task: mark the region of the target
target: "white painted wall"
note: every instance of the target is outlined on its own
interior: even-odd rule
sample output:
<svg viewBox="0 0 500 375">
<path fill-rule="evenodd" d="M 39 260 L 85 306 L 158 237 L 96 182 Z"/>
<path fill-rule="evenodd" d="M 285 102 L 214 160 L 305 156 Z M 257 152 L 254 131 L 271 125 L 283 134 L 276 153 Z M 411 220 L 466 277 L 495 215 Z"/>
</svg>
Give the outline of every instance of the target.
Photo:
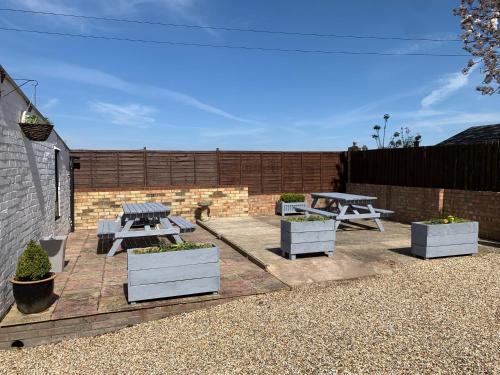
<svg viewBox="0 0 500 375">
<path fill-rule="evenodd" d="M 21 111 L 27 110 L 26 96 L 15 91 L 6 96 L 14 87 L 14 83 L 7 77 L 0 86 L 1 93 L 0 100 L 0 318 L 4 315 L 13 302 L 9 279 L 15 272 L 16 264 L 26 245 L 31 240 L 37 240 L 44 236 L 67 234 L 70 230 L 70 184 L 69 149 L 54 130 L 46 142 L 29 141 L 23 134 L 18 124 Z M 55 156 L 54 147 L 59 148 L 60 204 L 61 210 L 59 219 L 55 220 Z"/>
</svg>

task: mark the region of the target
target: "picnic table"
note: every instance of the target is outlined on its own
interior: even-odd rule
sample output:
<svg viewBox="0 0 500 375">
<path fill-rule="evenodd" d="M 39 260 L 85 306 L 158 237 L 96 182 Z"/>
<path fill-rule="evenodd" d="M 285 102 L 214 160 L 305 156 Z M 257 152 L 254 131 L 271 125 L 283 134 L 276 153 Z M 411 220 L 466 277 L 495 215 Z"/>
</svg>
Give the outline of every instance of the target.
<svg viewBox="0 0 500 375">
<path fill-rule="evenodd" d="M 386 216 L 394 213 L 389 210 L 374 208 L 372 204 L 378 197 L 375 197 L 351 194 L 331 192 L 324 193 L 311 193 L 312 199 L 311 208 L 296 208 L 296 211 L 316 214 L 333 218 L 336 220 L 335 227 L 336 231 L 341 222 L 346 220 L 361 219 L 370 219 L 374 220 L 379 230 L 384 231 L 383 225 L 380 219 L 381 215 Z M 319 208 L 315 208 L 320 198 L 326 201 L 326 206 Z"/>
<path fill-rule="evenodd" d="M 121 219 L 113 220 L 101 220 L 98 227 L 97 236 L 102 240 L 112 240 L 113 244 L 107 255 L 114 256 L 116 252 L 120 247 L 124 239 L 131 238 L 166 236 L 174 243 L 183 243 L 180 233 L 191 232 L 195 230 L 196 226 L 180 216 L 169 216 L 170 208 L 159 203 L 128 203 L 122 205 L 123 213 Z M 143 227 L 137 230 L 132 230 L 132 227 Z"/>
<path fill-rule="evenodd" d="M 152 225 L 158 224 L 161 218 L 166 218 L 170 212 L 170 208 L 160 203 L 126 203 L 122 205 L 123 212 L 122 219 L 122 226 L 129 220 L 134 220 L 138 224 L 142 224 L 146 222 Z"/>
</svg>

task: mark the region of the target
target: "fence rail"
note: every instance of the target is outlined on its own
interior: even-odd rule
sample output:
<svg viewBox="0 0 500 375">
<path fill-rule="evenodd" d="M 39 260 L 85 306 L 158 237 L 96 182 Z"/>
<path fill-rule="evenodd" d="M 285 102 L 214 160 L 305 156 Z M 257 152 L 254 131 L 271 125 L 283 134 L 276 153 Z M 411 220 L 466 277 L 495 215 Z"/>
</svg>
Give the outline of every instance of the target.
<svg viewBox="0 0 500 375">
<path fill-rule="evenodd" d="M 500 142 L 489 142 L 480 144 L 435 146 L 401 149 L 391 149 L 360 151 L 352 152 L 349 157 L 350 161 L 350 182 L 359 183 L 421 187 L 443 188 L 482 191 L 500 191 Z"/>
<path fill-rule="evenodd" d="M 234 186 L 249 186 L 249 194 L 263 194 L 284 192 L 339 191 L 345 187 L 345 164 L 346 154 L 342 152 L 301 152 L 237 151 L 202 151 L 198 152 L 141 150 L 137 151 L 110 151 L 76 150 L 70 154 L 80 158 L 80 169 L 75 170 L 75 189 L 115 188 L 162 188 L 186 186 L 199 187 Z"/>
</svg>

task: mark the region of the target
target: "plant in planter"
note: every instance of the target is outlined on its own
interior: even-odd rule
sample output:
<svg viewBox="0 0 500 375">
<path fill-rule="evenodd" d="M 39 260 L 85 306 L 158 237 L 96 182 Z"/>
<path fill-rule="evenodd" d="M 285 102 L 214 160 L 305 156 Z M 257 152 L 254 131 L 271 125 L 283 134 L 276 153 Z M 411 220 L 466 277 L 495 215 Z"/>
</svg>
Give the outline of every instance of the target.
<svg viewBox="0 0 500 375">
<path fill-rule="evenodd" d="M 298 213 L 295 211 L 295 207 L 306 207 L 305 198 L 304 194 L 294 193 L 283 193 L 280 198 L 276 205 L 276 211 L 278 215 L 284 216 L 287 214 L 293 214 Z"/>
<path fill-rule="evenodd" d="M 19 123 L 21 129 L 27 138 L 34 141 L 43 141 L 47 140 L 53 129 L 53 125 L 48 118 L 44 118 L 40 119 L 38 116 L 27 111 L 24 111 L 21 115 L 21 119 Z"/>
<path fill-rule="evenodd" d="M 411 253 L 415 255 L 426 259 L 428 258 L 472 254 L 477 253 L 478 249 L 478 222 L 455 217 L 450 215 L 444 218 L 434 219 L 421 222 L 413 222 L 411 228 Z"/>
<path fill-rule="evenodd" d="M 55 274 L 50 272 L 51 266 L 48 255 L 39 244 L 34 241 L 30 241 L 18 262 L 15 276 L 10 280 L 13 286 L 13 294 L 19 311 L 26 314 L 37 313 L 45 310 L 51 305 L 54 286 L 54 282 Z"/>
<path fill-rule="evenodd" d="M 286 219 L 281 220 L 281 249 L 282 255 L 287 257 L 292 260 L 296 259 L 296 255 L 300 254 L 324 252 L 329 257 L 333 256 L 335 245 L 335 220 L 320 216 L 303 216 L 299 217 Z"/>
<path fill-rule="evenodd" d="M 131 302 L 184 295 L 214 292 L 218 292 L 220 288 L 220 259 L 218 247 L 212 244 L 186 242 L 179 244 L 162 244 L 158 246 L 139 249 L 129 249 L 127 253 L 128 265 L 128 301 Z"/>
</svg>

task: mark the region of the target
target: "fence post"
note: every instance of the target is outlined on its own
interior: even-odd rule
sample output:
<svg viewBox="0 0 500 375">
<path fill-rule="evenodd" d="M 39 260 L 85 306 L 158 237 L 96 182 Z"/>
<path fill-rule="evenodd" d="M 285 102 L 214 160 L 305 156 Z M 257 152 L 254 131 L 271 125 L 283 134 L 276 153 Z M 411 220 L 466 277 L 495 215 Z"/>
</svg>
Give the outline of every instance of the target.
<svg viewBox="0 0 500 375">
<path fill-rule="evenodd" d="M 119 188 L 120 186 L 120 169 L 119 156 L 119 152 L 116 152 L 116 162 L 117 178 L 117 184 Z"/>
<path fill-rule="evenodd" d="M 145 189 L 147 186 L 147 154 L 146 147 L 144 147 L 143 152 L 143 163 L 144 175 L 143 182 Z"/>
<path fill-rule="evenodd" d="M 303 159 L 303 152 L 300 153 L 301 157 L 300 159 L 301 171 L 301 188 L 303 194 L 304 192 L 304 176 Z"/>
<path fill-rule="evenodd" d="M 347 183 L 348 185 L 351 181 L 351 150 L 348 150 L 347 153 Z M 346 187 L 347 189 L 347 186 Z"/>
<path fill-rule="evenodd" d="M 96 153 L 92 152 L 90 154 L 90 168 L 91 188 L 94 188 L 94 154 Z"/>
<path fill-rule="evenodd" d="M 220 152 L 219 148 L 216 148 L 216 152 L 217 172 L 217 187 L 220 187 L 221 180 L 220 162 Z"/>
</svg>

